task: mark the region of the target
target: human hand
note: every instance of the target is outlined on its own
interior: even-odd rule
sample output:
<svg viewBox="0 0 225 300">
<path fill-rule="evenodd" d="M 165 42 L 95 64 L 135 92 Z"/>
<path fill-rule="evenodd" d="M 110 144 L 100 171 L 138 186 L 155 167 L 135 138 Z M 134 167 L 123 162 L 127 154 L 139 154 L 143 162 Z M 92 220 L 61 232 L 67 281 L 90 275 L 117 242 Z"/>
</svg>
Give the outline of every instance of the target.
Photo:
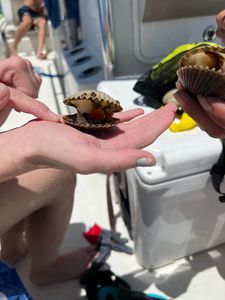
<svg viewBox="0 0 225 300">
<path fill-rule="evenodd" d="M 225 10 L 222 10 L 221 12 L 217 14 L 216 19 L 217 25 L 217 29 L 216 33 L 217 37 L 221 39 L 224 44 L 225 44 Z"/>
<path fill-rule="evenodd" d="M 207 132 L 211 137 L 218 138 L 225 138 L 225 101 L 218 98 L 212 97 L 204 97 L 200 95 L 195 98 L 190 95 L 185 89 L 178 85 L 179 89 L 174 95 L 174 96 L 179 103 L 187 114 L 193 118 L 198 124 L 200 128 Z"/>
<path fill-rule="evenodd" d="M 18 152 L 18 136 L 20 136 L 19 141 L 26 146 L 26 150 L 29 154 L 27 159 L 33 167 L 29 169 L 48 167 L 67 169 L 73 170 L 78 173 L 87 174 L 98 172 L 105 173 L 110 173 L 116 171 L 122 171 L 140 165 L 140 166 L 155 165 L 155 157 L 150 153 L 141 149 L 153 143 L 158 136 L 167 129 L 175 117 L 176 105 L 172 104 L 168 105 L 149 114 L 139 117 L 143 113 L 143 109 L 135 109 L 119 113 L 115 115 L 121 119 L 122 123 L 114 128 L 103 131 L 96 131 L 95 136 L 75 129 L 64 124 L 42 121 L 33 121 L 18 129 L 9 133 L 11 136 L 10 141 L 14 144 L 17 143 L 17 154 Z M 9 148 L 14 149 L 12 144 Z"/>
<path fill-rule="evenodd" d="M 4 60 L 0 62 L 0 82 L 3 82 L 0 85 L 0 124 L 2 124 L 6 118 L 12 108 L 19 112 L 23 112 L 31 114 L 40 119 L 57 122 L 60 118 L 58 115 L 50 111 L 48 107 L 43 103 L 39 101 L 34 99 L 38 96 L 39 89 L 41 84 L 41 79 L 34 71 L 32 65 L 28 60 L 17 57 L 13 57 Z"/>
</svg>

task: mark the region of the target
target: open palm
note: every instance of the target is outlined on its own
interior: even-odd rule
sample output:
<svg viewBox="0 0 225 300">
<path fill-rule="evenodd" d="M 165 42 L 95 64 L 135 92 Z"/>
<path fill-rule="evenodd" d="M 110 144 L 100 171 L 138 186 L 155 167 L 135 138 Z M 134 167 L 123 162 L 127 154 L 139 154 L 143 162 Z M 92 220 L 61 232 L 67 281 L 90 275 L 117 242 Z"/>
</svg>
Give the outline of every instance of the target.
<svg viewBox="0 0 225 300">
<path fill-rule="evenodd" d="M 39 164 L 49 167 L 71 169 L 79 173 L 87 174 L 97 172 L 108 173 L 106 172 L 121 171 L 136 166 L 139 159 L 146 159 L 146 165 L 153 165 L 156 161 L 152 154 L 141 149 L 152 143 L 162 132 L 166 130 L 175 117 L 176 105 L 170 104 L 147 115 L 139 116 L 143 114 L 143 109 L 135 109 L 116 114 L 121 119 L 121 123 L 117 127 L 103 131 L 97 131 L 89 133 L 82 132 L 64 124 L 36 120 L 18 129 L 21 133 L 21 137 L 27 141 L 20 141 L 28 144 L 35 149 L 34 153 L 34 157 L 38 157 Z"/>
</svg>

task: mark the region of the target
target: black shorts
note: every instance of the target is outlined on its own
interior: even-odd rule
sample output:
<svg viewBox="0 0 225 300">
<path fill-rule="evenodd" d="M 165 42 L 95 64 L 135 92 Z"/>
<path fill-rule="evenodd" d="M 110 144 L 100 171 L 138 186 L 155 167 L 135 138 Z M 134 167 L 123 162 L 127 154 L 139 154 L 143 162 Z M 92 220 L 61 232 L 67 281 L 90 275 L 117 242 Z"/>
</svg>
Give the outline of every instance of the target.
<svg viewBox="0 0 225 300">
<path fill-rule="evenodd" d="M 24 15 L 29 15 L 32 19 L 33 20 L 34 20 L 40 17 L 47 19 L 47 17 L 46 16 L 31 9 L 30 7 L 26 6 L 22 6 L 18 11 L 18 15 L 20 19 L 21 22 Z"/>
</svg>

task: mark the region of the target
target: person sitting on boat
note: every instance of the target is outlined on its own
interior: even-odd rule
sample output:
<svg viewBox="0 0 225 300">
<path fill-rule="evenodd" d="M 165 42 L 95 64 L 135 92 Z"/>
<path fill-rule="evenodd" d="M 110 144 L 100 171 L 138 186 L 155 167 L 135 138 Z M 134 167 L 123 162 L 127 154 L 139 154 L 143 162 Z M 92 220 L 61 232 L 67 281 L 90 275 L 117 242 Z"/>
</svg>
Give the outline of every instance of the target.
<svg viewBox="0 0 225 300">
<path fill-rule="evenodd" d="M 42 59 L 46 59 L 47 55 L 43 50 L 45 45 L 46 32 L 47 16 L 47 10 L 45 9 L 43 0 L 23 0 L 24 5 L 18 10 L 18 14 L 21 22 L 16 31 L 14 40 L 10 49 L 11 56 L 17 55 L 17 47 L 19 43 L 26 33 L 29 30 L 34 27 L 37 27 L 37 47 L 36 52 L 37 58 Z"/>
</svg>

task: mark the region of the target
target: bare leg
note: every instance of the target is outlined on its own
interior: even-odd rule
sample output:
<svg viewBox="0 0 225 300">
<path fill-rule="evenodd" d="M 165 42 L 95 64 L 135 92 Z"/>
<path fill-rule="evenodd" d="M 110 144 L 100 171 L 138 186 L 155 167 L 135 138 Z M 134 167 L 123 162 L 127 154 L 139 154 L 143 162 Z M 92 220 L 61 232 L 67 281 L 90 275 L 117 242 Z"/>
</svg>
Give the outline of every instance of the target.
<svg viewBox="0 0 225 300">
<path fill-rule="evenodd" d="M 31 258 L 31 263 L 30 278 L 33 283 L 41 285 L 45 285 L 70 279 L 79 277 L 95 254 L 95 250 L 91 247 L 76 250 L 67 254 L 59 255 L 59 250 L 69 223 L 73 202 L 73 196 L 75 185 L 75 178 L 73 173 L 69 172 L 51 169 L 47 169 L 28 173 L 17 177 L 17 178 L 0 184 L 0 192 L 1 196 L 0 203 L 0 236 L 2 236 L 21 220 L 26 219 L 26 236 Z"/>
<path fill-rule="evenodd" d="M 24 15 L 21 23 L 18 27 L 15 36 L 14 41 L 12 45 L 10 50 L 11 56 L 13 56 L 17 55 L 17 47 L 19 43 L 29 29 L 31 28 L 32 24 L 32 18 L 28 15 Z"/>
<path fill-rule="evenodd" d="M 34 24 L 38 27 L 37 46 L 37 57 L 41 59 L 46 59 L 46 54 L 42 52 L 45 44 L 46 32 L 46 26 L 47 20 L 41 17 L 36 20 L 35 20 Z"/>
<path fill-rule="evenodd" d="M 5 261 L 12 265 L 16 264 L 17 262 L 27 254 L 28 250 L 28 248 L 25 237 L 25 226 L 24 228 L 25 223 L 23 219 L 22 221 L 17 224 L 14 226 L 5 234 L 3 236 L 1 239 L 1 258 Z"/>
</svg>

